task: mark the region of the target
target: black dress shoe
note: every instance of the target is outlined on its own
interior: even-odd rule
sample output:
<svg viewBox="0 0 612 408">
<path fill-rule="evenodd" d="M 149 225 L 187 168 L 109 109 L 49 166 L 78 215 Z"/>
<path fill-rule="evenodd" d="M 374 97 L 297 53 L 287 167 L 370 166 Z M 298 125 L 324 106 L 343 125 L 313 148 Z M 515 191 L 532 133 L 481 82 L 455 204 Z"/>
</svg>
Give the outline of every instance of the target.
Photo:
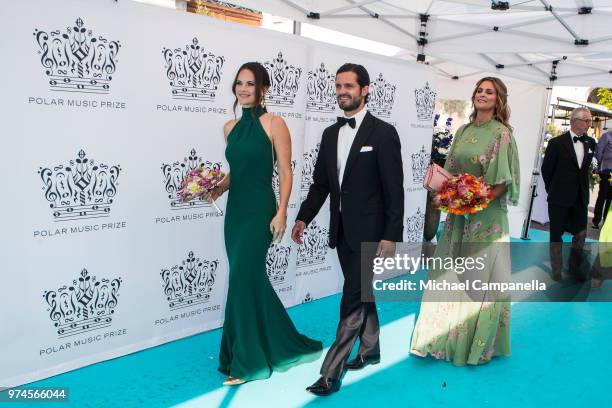
<svg viewBox="0 0 612 408">
<path fill-rule="evenodd" d="M 340 388 L 340 381 L 337 379 L 321 377 L 315 383 L 310 386 L 306 388 L 307 391 L 318 396 L 327 396 L 333 393 L 338 391 Z"/>
<path fill-rule="evenodd" d="M 380 354 L 369 356 L 365 356 L 358 355 L 351 361 L 347 363 L 345 367 L 349 370 L 359 370 L 370 364 L 374 365 L 380 363 Z"/>
<path fill-rule="evenodd" d="M 599 229 L 599 225 L 594 223 L 592 225 L 593 230 L 594 229 Z"/>
</svg>

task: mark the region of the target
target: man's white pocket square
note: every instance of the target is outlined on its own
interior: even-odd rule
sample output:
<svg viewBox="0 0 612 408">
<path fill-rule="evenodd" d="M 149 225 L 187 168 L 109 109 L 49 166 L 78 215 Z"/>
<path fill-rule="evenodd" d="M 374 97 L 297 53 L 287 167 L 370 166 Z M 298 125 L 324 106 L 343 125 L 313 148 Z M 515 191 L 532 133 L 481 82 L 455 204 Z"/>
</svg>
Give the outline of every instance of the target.
<svg viewBox="0 0 612 408">
<path fill-rule="evenodd" d="M 360 151 L 361 152 L 369 152 L 373 150 L 372 146 L 363 146 Z"/>
</svg>

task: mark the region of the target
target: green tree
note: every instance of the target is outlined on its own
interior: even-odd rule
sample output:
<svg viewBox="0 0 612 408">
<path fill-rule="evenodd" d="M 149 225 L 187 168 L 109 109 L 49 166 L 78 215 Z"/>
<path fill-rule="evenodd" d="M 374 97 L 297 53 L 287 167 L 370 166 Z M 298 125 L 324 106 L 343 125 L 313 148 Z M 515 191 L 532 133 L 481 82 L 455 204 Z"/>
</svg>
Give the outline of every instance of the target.
<svg viewBox="0 0 612 408">
<path fill-rule="evenodd" d="M 602 105 L 605 105 L 608 109 L 612 109 L 612 89 L 606 88 L 599 88 L 597 92 L 598 99 L 598 103 Z"/>
</svg>

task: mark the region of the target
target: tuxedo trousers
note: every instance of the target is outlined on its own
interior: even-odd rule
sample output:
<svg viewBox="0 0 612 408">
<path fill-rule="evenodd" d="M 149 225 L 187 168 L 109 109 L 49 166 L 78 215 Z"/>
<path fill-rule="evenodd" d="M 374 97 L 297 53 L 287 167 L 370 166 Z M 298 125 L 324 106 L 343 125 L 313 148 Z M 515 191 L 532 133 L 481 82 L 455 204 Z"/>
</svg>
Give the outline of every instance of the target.
<svg viewBox="0 0 612 408">
<path fill-rule="evenodd" d="M 336 379 L 340 378 L 357 338 L 359 338 L 360 342 L 358 353 L 365 357 L 380 354 L 379 337 L 380 329 L 378 316 L 372 292 L 372 262 L 375 256 L 377 245 L 366 245 L 358 251 L 352 251 L 345 238 L 344 230 L 341 220 L 338 231 L 337 251 L 344 278 L 343 290 L 340 305 L 340 320 L 337 328 L 335 340 L 324 359 L 320 372 L 323 377 Z M 364 266 L 370 266 L 362 268 L 362 262 Z"/>
<path fill-rule="evenodd" d="M 580 199 L 577 199 L 575 204 L 570 207 L 563 207 L 555 205 L 549 203 L 548 208 L 550 223 L 550 244 L 549 249 L 552 272 L 561 272 L 563 267 L 562 250 L 562 236 L 565 231 L 569 232 L 573 235 L 571 252 L 569 262 L 569 269 L 570 273 L 577 273 L 582 262 L 583 250 L 587 232 L 588 209 L 584 205 Z"/>
</svg>

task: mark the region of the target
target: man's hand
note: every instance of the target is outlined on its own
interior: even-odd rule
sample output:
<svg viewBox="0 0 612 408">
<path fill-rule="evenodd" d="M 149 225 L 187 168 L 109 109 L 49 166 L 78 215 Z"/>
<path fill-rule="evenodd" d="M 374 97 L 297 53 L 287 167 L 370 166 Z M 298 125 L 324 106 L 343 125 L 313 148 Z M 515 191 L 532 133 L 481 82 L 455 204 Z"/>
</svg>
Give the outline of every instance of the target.
<svg viewBox="0 0 612 408">
<path fill-rule="evenodd" d="M 379 257 L 385 258 L 394 256 L 396 251 L 396 243 L 392 241 L 385 240 L 381 240 L 379 244 L 376 252 L 376 256 Z"/>
<path fill-rule="evenodd" d="M 297 220 L 296 221 L 292 229 L 291 237 L 294 242 L 298 244 L 303 244 L 302 236 L 306 225 L 303 221 Z"/>
</svg>

